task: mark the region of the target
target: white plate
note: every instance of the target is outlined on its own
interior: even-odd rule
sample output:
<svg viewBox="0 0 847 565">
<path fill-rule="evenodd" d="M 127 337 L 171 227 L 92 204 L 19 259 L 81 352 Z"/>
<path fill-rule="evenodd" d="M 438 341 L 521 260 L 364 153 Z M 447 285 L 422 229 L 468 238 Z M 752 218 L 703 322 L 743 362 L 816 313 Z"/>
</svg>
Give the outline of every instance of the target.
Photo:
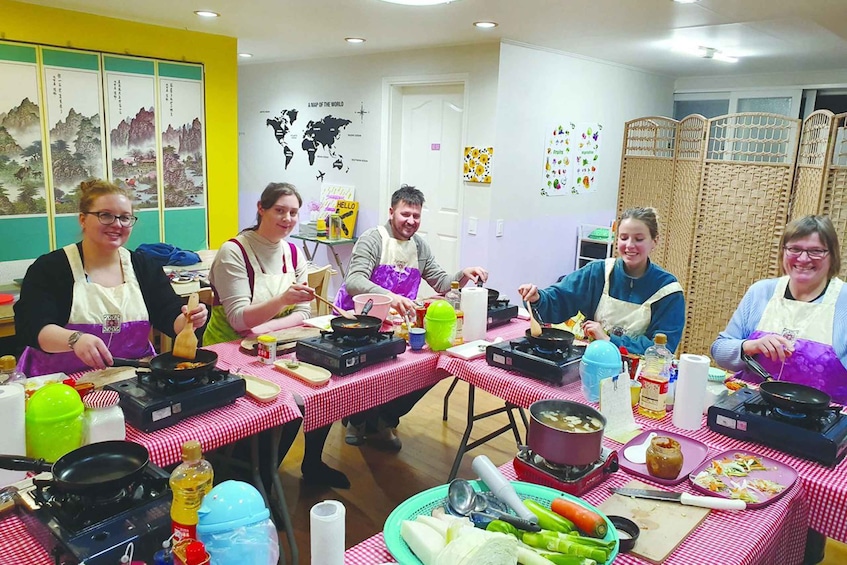
<svg viewBox="0 0 847 565">
<path fill-rule="evenodd" d="M 295 367 L 289 367 L 286 362 L 291 360 L 281 359 L 274 363 L 276 369 L 288 375 L 299 379 L 312 386 L 321 386 L 326 384 L 331 378 L 331 373 L 326 369 L 306 363 L 301 362 Z"/>
<path fill-rule="evenodd" d="M 449 348 L 445 352 L 449 355 L 466 360 L 470 360 L 482 357 L 484 357 L 486 353 L 486 347 L 492 343 L 485 340 L 477 340 Z"/>
<path fill-rule="evenodd" d="M 281 393 L 281 387 L 275 383 L 258 377 L 253 375 L 240 373 L 238 376 L 242 377 L 246 383 L 246 394 L 260 402 L 271 402 Z"/>
</svg>

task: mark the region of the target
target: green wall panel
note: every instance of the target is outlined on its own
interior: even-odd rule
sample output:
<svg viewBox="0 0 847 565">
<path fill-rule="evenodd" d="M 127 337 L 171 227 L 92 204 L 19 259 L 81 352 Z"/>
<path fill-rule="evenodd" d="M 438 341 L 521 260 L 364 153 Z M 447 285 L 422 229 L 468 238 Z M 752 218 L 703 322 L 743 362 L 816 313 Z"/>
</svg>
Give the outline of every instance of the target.
<svg viewBox="0 0 847 565">
<path fill-rule="evenodd" d="M 6 44 L 0 43 L 0 60 L 11 61 L 36 64 L 36 48 L 22 45 Z"/>
<path fill-rule="evenodd" d="M 128 249 L 135 250 L 141 243 L 158 243 L 160 240 L 160 225 L 158 209 L 150 210 L 140 210 L 136 209 L 134 213 L 139 219 L 133 228 L 132 233 L 126 245 Z"/>
<path fill-rule="evenodd" d="M 84 52 L 64 51 L 43 48 L 42 53 L 44 65 L 97 71 L 100 69 L 99 60 L 99 55 Z"/>
<path fill-rule="evenodd" d="M 79 216 L 75 214 L 68 215 L 56 216 L 55 220 L 56 238 L 56 248 L 59 249 L 71 243 L 75 243 L 81 240 L 82 234 L 79 222 Z"/>
<path fill-rule="evenodd" d="M 151 60 L 144 60 L 118 57 L 104 56 L 104 70 L 108 71 L 130 73 L 154 76 L 155 72 L 155 63 Z"/>
<path fill-rule="evenodd" d="M 37 257 L 50 251 L 48 231 L 48 218 L 44 216 L 27 216 L 29 217 L 0 218 L 0 261 L 20 260 Z"/>
<path fill-rule="evenodd" d="M 169 209 L 165 211 L 165 233 L 164 241 L 181 249 L 194 251 L 208 249 L 206 222 L 206 208 L 187 208 L 185 209 Z"/>
<path fill-rule="evenodd" d="M 158 71 L 160 76 L 171 78 L 179 78 L 197 80 L 202 80 L 202 66 L 198 65 L 179 64 L 160 62 L 158 64 Z"/>
</svg>

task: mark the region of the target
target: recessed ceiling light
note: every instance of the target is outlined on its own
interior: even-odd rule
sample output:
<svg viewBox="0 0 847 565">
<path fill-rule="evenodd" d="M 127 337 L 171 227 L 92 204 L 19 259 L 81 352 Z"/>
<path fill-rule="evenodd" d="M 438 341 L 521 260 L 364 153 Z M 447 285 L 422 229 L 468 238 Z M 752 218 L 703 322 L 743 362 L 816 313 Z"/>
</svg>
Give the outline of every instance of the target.
<svg viewBox="0 0 847 565">
<path fill-rule="evenodd" d="M 357 37 L 349 37 L 345 38 L 346 42 L 354 44 L 359 44 L 363 43 L 367 40 L 366 39 Z"/>
<path fill-rule="evenodd" d="M 456 0 L 383 0 L 381 1 L 396 4 L 416 6 L 425 6 L 450 3 Z"/>
<path fill-rule="evenodd" d="M 733 63 L 738 62 L 739 58 L 712 47 L 694 45 L 690 44 L 678 44 L 673 47 L 674 51 L 708 59 L 712 59 L 724 62 Z"/>
<path fill-rule="evenodd" d="M 194 11 L 195 14 L 200 17 L 209 18 L 215 18 L 220 17 L 220 14 L 212 11 L 198 10 L 199 11 Z"/>
<path fill-rule="evenodd" d="M 699 2 L 699 0 L 671 0 L 674 2 L 682 4 L 689 4 Z"/>
<path fill-rule="evenodd" d="M 242 58 L 250 58 L 254 56 L 250 53 L 244 52 L 240 53 L 238 53 L 238 56 Z"/>
<path fill-rule="evenodd" d="M 490 21 L 477 21 L 479 22 L 474 22 L 474 26 L 479 28 L 488 29 L 493 28 L 498 26 L 498 23 Z"/>
</svg>

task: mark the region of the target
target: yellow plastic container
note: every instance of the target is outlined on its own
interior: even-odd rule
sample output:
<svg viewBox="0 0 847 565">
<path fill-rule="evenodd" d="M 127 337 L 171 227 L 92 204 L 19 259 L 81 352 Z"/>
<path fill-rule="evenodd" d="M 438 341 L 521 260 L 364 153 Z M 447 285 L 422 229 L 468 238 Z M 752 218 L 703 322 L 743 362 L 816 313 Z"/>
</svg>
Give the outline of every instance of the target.
<svg viewBox="0 0 847 565">
<path fill-rule="evenodd" d="M 70 386 L 60 383 L 51 383 L 37 390 L 28 401 L 25 414 L 27 455 L 34 458 L 42 458 L 49 462 L 54 462 L 67 453 L 81 447 L 83 440 L 83 418 L 84 406 L 78 392 Z"/>
<path fill-rule="evenodd" d="M 451 304 L 445 300 L 435 300 L 428 308 L 424 320 L 426 333 L 425 336 L 426 342 L 432 351 L 442 351 L 452 347 L 455 336 L 457 318 L 455 310 Z"/>
</svg>

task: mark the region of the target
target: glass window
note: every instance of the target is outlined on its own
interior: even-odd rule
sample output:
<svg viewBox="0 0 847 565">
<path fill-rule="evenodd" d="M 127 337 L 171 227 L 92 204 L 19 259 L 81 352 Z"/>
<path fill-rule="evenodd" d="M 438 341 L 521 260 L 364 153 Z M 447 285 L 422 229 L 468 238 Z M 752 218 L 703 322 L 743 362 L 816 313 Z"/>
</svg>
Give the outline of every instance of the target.
<svg viewBox="0 0 847 565">
<path fill-rule="evenodd" d="M 707 118 L 711 118 L 728 113 L 729 103 L 729 99 L 715 99 L 711 100 L 676 100 L 674 103 L 674 119 L 679 120 L 691 114 L 701 114 Z"/>
<path fill-rule="evenodd" d="M 770 97 L 768 98 L 738 98 L 737 112 L 759 112 L 777 114 L 789 117 L 796 117 L 791 115 L 792 97 Z"/>
</svg>

